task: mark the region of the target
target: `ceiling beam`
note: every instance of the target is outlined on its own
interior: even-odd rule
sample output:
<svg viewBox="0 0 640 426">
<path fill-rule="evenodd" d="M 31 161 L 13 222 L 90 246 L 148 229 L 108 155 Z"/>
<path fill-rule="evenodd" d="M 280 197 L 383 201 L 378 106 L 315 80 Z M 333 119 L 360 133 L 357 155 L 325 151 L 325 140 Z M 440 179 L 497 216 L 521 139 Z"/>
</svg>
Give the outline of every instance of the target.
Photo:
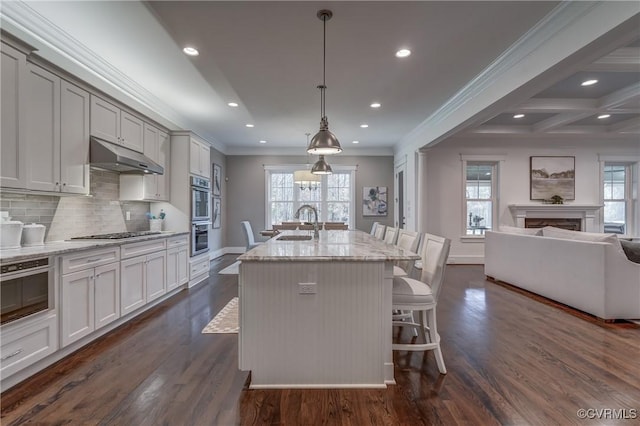
<svg viewBox="0 0 640 426">
<path fill-rule="evenodd" d="M 537 133 L 552 130 L 570 123 L 575 122 L 582 119 L 594 114 L 591 110 L 586 112 L 573 112 L 561 113 L 532 125 L 532 130 Z"/>
<path fill-rule="evenodd" d="M 598 101 L 599 106 L 602 108 L 614 108 L 618 106 L 626 104 L 635 99 L 640 98 L 640 82 L 637 82 L 601 98 Z"/>
<path fill-rule="evenodd" d="M 612 132 L 621 133 L 636 133 L 640 132 L 640 117 L 635 117 L 630 119 L 613 124 L 608 126 L 608 130 Z"/>
<path fill-rule="evenodd" d="M 616 50 L 591 64 L 584 69 L 585 71 L 604 72 L 637 72 L 640 68 L 640 47 L 625 47 Z"/>
</svg>

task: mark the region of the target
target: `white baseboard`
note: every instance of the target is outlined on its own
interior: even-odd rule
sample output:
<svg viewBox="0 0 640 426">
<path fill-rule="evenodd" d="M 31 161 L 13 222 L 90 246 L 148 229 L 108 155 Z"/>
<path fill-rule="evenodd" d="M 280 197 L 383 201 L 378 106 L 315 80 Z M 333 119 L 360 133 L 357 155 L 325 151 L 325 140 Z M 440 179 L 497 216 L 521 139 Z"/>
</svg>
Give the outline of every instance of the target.
<svg viewBox="0 0 640 426">
<path fill-rule="evenodd" d="M 246 249 L 245 247 L 226 247 L 213 251 L 210 252 L 209 255 L 210 260 L 212 260 L 222 256 L 226 254 L 241 254 L 245 253 Z"/>
<path fill-rule="evenodd" d="M 478 255 L 459 255 L 457 256 L 453 255 L 448 258 L 447 264 L 484 264 L 484 256 Z"/>
</svg>

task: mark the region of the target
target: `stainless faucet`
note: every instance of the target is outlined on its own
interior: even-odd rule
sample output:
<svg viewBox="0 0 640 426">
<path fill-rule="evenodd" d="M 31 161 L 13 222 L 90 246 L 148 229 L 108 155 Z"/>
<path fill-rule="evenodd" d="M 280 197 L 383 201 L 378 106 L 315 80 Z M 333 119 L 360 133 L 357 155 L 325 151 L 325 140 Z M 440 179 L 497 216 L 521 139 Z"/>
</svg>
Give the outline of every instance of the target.
<svg viewBox="0 0 640 426">
<path fill-rule="evenodd" d="M 314 238 L 319 239 L 318 213 L 316 208 L 308 204 L 304 204 L 297 210 L 294 216 L 297 219 L 299 219 L 301 211 L 309 209 L 313 211 L 315 219 L 314 228 Z"/>
</svg>

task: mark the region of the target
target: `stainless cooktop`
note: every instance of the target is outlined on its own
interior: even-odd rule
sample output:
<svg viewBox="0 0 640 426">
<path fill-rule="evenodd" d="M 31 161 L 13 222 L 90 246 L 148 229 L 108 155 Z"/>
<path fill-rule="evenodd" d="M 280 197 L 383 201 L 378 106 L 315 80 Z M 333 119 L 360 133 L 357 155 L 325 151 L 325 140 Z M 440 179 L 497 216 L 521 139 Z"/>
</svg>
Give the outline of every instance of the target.
<svg viewBox="0 0 640 426">
<path fill-rule="evenodd" d="M 122 239 L 136 237 L 151 235 L 161 234 L 161 231 L 138 231 L 136 232 L 127 232 L 113 233 L 93 235 L 88 236 L 74 237 L 70 239 Z"/>
</svg>

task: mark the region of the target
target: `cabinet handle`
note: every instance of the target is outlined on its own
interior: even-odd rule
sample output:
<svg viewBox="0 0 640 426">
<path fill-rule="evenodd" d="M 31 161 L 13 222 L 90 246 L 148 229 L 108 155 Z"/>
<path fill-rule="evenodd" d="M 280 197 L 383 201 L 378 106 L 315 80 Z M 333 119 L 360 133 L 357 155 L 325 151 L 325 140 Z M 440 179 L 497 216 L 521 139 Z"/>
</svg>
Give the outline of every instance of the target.
<svg viewBox="0 0 640 426">
<path fill-rule="evenodd" d="M 87 259 L 86 263 L 96 262 L 102 260 L 101 258 L 96 258 L 92 259 Z"/>
<path fill-rule="evenodd" d="M 67 185 L 66 181 L 64 184 L 63 182 L 63 186 L 66 186 Z"/>
<path fill-rule="evenodd" d="M 1 360 L 3 361 L 18 355 L 19 354 L 24 350 L 22 349 L 18 349 L 18 350 L 14 352 L 11 354 L 5 356 L 0 359 Z"/>
</svg>

